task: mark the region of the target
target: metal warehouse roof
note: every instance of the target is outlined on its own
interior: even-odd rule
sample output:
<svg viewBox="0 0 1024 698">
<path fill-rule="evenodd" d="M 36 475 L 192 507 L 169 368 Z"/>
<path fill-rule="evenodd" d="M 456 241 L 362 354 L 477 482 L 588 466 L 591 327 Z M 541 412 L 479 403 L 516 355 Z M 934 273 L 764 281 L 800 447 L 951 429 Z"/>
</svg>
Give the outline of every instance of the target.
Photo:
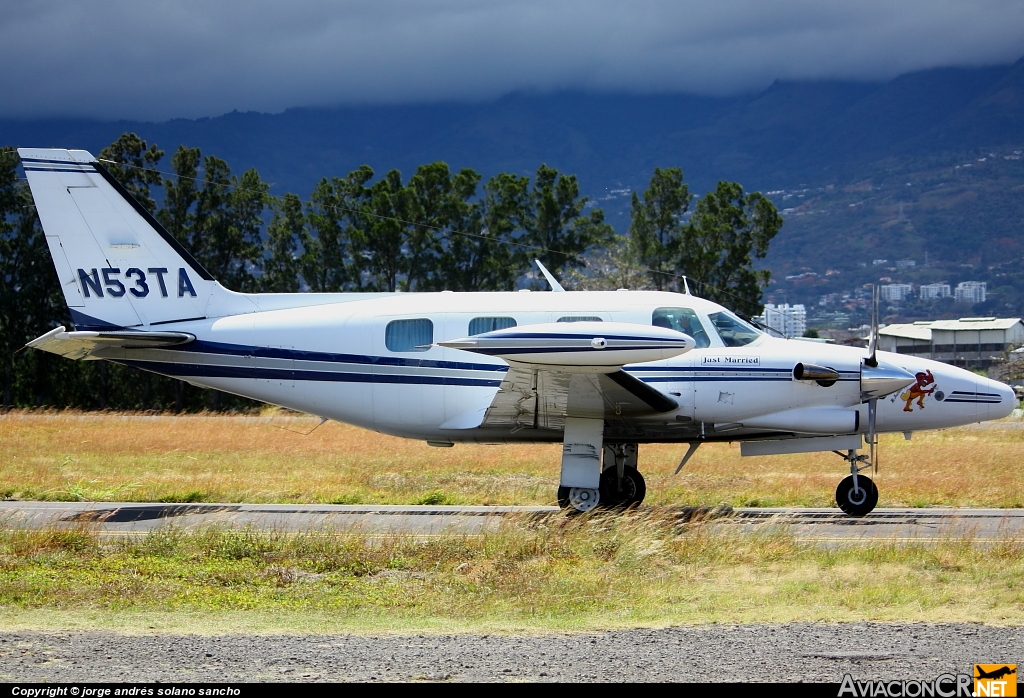
<svg viewBox="0 0 1024 698">
<path fill-rule="evenodd" d="M 930 341 L 932 330 L 951 331 L 1007 330 L 1022 322 L 1020 318 L 1005 318 L 982 317 L 978 318 L 963 318 L 952 320 L 920 321 L 908 324 L 892 324 L 880 329 L 878 333 L 882 335 Z"/>
</svg>

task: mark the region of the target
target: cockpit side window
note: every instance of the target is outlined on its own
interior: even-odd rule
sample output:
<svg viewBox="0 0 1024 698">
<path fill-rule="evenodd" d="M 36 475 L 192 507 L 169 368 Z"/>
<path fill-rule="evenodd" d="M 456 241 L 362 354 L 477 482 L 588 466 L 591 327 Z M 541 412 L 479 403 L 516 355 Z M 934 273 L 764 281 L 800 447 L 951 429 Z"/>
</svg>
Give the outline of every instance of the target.
<svg viewBox="0 0 1024 698">
<path fill-rule="evenodd" d="M 761 332 L 726 310 L 708 315 L 725 346 L 730 347 L 746 346 L 761 336 Z"/>
<path fill-rule="evenodd" d="M 697 348 L 704 348 L 710 346 L 710 339 L 693 309 L 667 307 L 656 309 L 652 315 L 652 325 L 675 330 L 691 336 L 695 340 Z"/>
</svg>

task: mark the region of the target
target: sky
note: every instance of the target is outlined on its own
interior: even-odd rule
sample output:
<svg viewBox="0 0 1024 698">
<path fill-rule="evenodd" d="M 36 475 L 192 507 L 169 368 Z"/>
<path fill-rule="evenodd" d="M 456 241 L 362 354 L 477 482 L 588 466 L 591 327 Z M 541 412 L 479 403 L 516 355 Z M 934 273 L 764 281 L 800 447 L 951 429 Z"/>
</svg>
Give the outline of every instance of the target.
<svg viewBox="0 0 1024 698">
<path fill-rule="evenodd" d="M 489 100 L 514 91 L 571 90 L 735 94 L 760 90 L 775 80 L 844 79 L 877 81 L 924 68 L 1011 63 L 1024 55 L 1024 3 L 1020 0 L 628 0 L 261 0 L 5 0 L 0 17 L 0 118 L 84 117 L 143 120 L 216 116 L 233 110 L 279 112 L 289 107 Z"/>
</svg>

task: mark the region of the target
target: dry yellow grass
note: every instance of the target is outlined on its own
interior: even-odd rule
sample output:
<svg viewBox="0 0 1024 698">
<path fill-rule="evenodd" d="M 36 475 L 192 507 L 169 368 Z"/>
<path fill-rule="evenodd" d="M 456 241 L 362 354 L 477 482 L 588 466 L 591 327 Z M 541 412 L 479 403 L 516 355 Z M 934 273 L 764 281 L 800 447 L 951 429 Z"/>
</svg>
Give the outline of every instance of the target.
<svg viewBox="0 0 1024 698">
<path fill-rule="evenodd" d="M 428 447 L 425 443 L 389 437 L 330 422 L 305 436 L 282 429 L 310 430 L 318 420 L 272 413 L 259 417 L 204 415 L 185 416 L 13 411 L 0 416 L 0 497 L 148 501 L 527 504 L 553 504 L 560 452 L 557 445 L 457 446 L 448 450 Z M 951 505 L 1005 507 L 1024 507 L 1024 462 L 1020 457 L 1024 431 L 1018 421 L 916 434 L 910 442 L 897 435 L 882 437 L 879 506 Z M 829 453 L 741 459 L 736 445 L 704 445 L 679 476 L 671 475 L 685 447 L 677 445 L 642 445 L 640 466 L 648 483 L 649 504 L 696 504 L 829 506 L 837 482 L 844 474 L 844 462 Z"/>
</svg>

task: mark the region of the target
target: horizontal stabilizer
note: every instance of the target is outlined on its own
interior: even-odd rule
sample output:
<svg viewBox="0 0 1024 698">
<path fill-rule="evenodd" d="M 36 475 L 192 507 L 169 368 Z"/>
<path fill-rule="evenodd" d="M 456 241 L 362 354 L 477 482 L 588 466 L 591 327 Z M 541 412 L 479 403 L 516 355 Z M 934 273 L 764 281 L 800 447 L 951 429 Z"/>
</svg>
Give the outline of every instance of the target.
<svg viewBox="0 0 1024 698">
<path fill-rule="evenodd" d="M 159 348 L 176 346 L 195 341 L 195 335 L 182 332 L 108 331 L 75 331 L 67 332 L 62 325 L 36 339 L 29 342 L 26 346 L 56 354 L 70 359 L 88 359 L 99 350 L 109 348 L 132 349 Z"/>
</svg>

